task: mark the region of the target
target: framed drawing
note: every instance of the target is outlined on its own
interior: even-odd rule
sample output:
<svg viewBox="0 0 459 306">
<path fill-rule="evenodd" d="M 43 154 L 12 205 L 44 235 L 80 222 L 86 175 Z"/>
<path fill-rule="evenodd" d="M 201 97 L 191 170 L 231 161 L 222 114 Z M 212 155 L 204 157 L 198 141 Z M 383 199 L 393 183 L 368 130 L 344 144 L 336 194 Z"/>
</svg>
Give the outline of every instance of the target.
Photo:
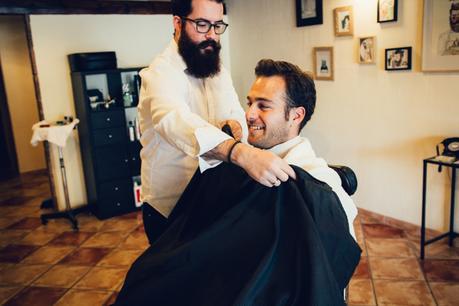
<svg viewBox="0 0 459 306">
<path fill-rule="evenodd" d="M 359 55 L 358 62 L 362 64 L 371 64 L 375 63 L 376 38 L 376 37 L 372 36 L 370 37 L 360 37 L 359 40 Z"/>
<path fill-rule="evenodd" d="M 435 72 L 450 71 L 459 72 L 459 0 L 423 0 L 423 24 L 422 47 L 422 71 L 427 72 Z"/>
<path fill-rule="evenodd" d="M 378 0 L 377 11 L 377 21 L 378 23 L 391 22 L 397 21 L 398 7 L 398 0 Z"/>
<path fill-rule="evenodd" d="M 334 76 L 333 55 L 333 47 L 314 47 L 313 50 L 314 75 L 315 80 L 333 80 Z"/>
<path fill-rule="evenodd" d="M 353 10 L 352 6 L 346 6 L 344 7 L 335 8 L 334 11 L 334 28 L 335 36 L 352 36 L 353 34 Z"/>
<path fill-rule="evenodd" d="M 322 0 L 296 0 L 296 11 L 297 27 L 321 24 L 323 23 L 323 7 Z"/>
<path fill-rule="evenodd" d="M 410 70 L 412 66 L 412 47 L 401 47 L 399 48 L 395 48 L 385 49 L 385 70 Z"/>
</svg>

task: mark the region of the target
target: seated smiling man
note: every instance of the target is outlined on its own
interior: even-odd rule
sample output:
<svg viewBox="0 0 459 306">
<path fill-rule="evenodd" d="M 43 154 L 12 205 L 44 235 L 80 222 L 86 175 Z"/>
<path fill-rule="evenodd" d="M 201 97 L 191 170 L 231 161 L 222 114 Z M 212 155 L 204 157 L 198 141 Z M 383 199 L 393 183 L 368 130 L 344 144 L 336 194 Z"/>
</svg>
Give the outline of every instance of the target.
<svg viewBox="0 0 459 306">
<path fill-rule="evenodd" d="M 338 175 L 326 165 L 325 161 L 316 157 L 307 139 L 297 136 L 314 111 L 315 99 L 314 83 L 308 75 L 292 64 L 263 59 L 257 64 L 255 81 L 249 93 L 246 117 L 249 128 L 249 141 L 252 145 L 272 151 L 291 163 L 297 177 L 281 184 L 273 178 L 271 188 L 254 181 L 242 168 L 230 164 L 238 162 L 237 143 L 229 153 L 228 162 L 201 173 L 197 171 L 183 193 L 168 219 L 167 230 L 133 264 L 114 305 L 209 306 L 221 306 L 244 305 L 251 306 L 278 305 L 293 306 L 316 305 L 345 305 L 343 293 L 360 259 L 360 249 L 350 233 L 355 207 L 341 188 Z"/>
<path fill-rule="evenodd" d="M 346 213 L 351 234 L 355 238 L 353 222 L 357 214 L 357 209 L 349 195 L 345 192 L 341 185 L 341 180 L 337 173 L 327 165 L 324 159 L 316 157 L 310 143 L 307 138 L 299 136 L 300 132 L 310 119 L 315 109 L 316 97 L 315 85 L 311 77 L 296 66 L 288 62 L 265 59 L 258 62 L 255 72 L 256 79 L 247 97 L 246 120 L 249 128 L 248 142 L 253 146 L 271 151 L 285 160 L 289 164 L 298 166 L 306 171 L 315 178 L 328 184 L 337 195 Z"/>
</svg>

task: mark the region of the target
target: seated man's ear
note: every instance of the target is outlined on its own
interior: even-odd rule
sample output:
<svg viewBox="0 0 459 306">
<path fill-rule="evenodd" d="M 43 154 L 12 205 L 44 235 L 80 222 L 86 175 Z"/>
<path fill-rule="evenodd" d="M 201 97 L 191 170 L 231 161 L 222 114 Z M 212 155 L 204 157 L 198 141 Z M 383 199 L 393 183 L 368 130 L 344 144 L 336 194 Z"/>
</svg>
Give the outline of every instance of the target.
<svg viewBox="0 0 459 306">
<path fill-rule="evenodd" d="M 304 107 L 295 107 L 291 109 L 291 116 L 293 116 L 293 122 L 299 125 L 301 125 L 300 124 L 304 118 L 306 114 L 306 111 Z"/>
</svg>

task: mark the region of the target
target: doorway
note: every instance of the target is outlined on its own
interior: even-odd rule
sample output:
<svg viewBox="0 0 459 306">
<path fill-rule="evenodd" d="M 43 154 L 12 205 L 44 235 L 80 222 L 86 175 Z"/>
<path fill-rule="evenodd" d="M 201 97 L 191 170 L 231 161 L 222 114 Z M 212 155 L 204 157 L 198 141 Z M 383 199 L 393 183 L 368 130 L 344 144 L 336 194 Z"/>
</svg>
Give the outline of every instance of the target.
<svg viewBox="0 0 459 306">
<path fill-rule="evenodd" d="M 30 142 L 32 135 L 31 126 L 39 121 L 39 108 L 37 102 L 28 39 L 25 15 L 0 15 L 0 59 L 1 63 L 0 104 L 1 135 L 0 146 L 1 179 L 10 178 L 28 172 L 46 169 L 45 155 L 42 143 L 36 147 L 31 146 Z"/>
<path fill-rule="evenodd" d="M 0 181 L 13 178 L 18 176 L 19 174 L 15 145 L 12 131 L 11 122 L 4 82 L 1 58 L 0 56 Z"/>
</svg>

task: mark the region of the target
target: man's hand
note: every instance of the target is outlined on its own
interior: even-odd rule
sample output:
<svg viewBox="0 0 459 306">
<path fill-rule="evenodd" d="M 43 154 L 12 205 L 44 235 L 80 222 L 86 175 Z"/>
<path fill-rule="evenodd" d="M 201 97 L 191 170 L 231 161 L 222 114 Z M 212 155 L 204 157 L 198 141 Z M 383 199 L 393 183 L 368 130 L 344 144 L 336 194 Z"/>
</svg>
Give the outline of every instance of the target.
<svg viewBox="0 0 459 306">
<path fill-rule="evenodd" d="M 296 179 L 295 171 L 282 159 L 271 152 L 253 147 L 243 143 L 239 143 L 235 144 L 235 139 L 229 139 L 218 145 L 218 146 L 204 154 L 203 157 L 224 161 L 228 161 L 228 159 L 231 147 L 235 146 L 230 154 L 231 162 L 241 167 L 256 181 L 268 187 L 279 186 L 283 182 L 287 181 L 289 177 Z"/>
<path fill-rule="evenodd" d="M 296 179 L 296 175 L 293 169 L 281 158 L 271 152 L 260 149 L 241 143 L 236 145 L 231 155 L 231 162 L 241 167 L 256 181 L 268 187 L 279 186 L 283 182 L 287 181 L 289 177 Z"/>
<path fill-rule="evenodd" d="M 240 124 L 237 120 L 233 120 L 229 119 L 231 120 L 227 120 L 220 122 L 219 126 L 221 130 L 226 123 L 230 128 L 232 133 L 235 140 L 241 140 L 243 135 L 242 130 L 242 128 Z"/>
</svg>

